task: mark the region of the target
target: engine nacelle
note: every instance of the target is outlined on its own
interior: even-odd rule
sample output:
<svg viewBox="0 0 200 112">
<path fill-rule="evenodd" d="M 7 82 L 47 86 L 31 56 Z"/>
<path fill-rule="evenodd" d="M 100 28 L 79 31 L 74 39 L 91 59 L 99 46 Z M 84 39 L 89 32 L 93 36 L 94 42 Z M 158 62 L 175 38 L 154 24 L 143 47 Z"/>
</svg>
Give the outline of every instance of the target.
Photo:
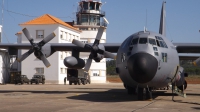
<svg viewBox="0 0 200 112">
<path fill-rule="evenodd" d="M 181 86 L 178 86 L 179 89 L 183 91 L 184 90 L 187 88 L 187 81 L 185 79 L 183 83 Z"/>
<path fill-rule="evenodd" d="M 81 68 L 85 67 L 85 61 L 82 59 L 71 56 L 67 57 L 64 59 L 64 65 L 69 68 L 78 69 L 83 69 Z"/>
<path fill-rule="evenodd" d="M 179 67 L 179 70 L 177 74 L 176 75 L 175 79 L 176 79 L 174 83 L 174 85 L 175 83 L 177 87 L 181 90 L 185 90 L 187 87 L 187 83 L 185 79 L 186 78 L 184 77 L 189 75 L 186 73 L 184 73 L 184 71 L 183 67 Z"/>
<path fill-rule="evenodd" d="M 44 57 L 48 57 L 54 53 L 54 51 L 52 51 L 51 46 L 50 44 L 46 44 L 42 47 L 41 51 L 43 54 L 44 55 L 46 56 Z M 34 51 L 34 55 L 39 59 L 41 60 L 40 57 L 42 54 L 41 55 L 40 51 Z"/>
</svg>

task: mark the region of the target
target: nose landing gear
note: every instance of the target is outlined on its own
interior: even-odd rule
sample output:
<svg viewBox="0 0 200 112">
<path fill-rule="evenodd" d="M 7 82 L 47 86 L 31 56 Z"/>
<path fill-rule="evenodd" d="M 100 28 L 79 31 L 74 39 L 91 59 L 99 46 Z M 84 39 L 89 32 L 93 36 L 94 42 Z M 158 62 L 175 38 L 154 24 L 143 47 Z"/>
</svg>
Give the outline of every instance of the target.
<svg viewBox="0 0 200 112">
<path fill-rule="evenodd" d="M 153 99 L 152 94 L 152 88 L 146 87 L 148 88 L 135 87 L 131 87 L 125 84 L 124 83 L 124 87 L 127 89 L 127 93 L 130 95 L 137 95 L 138 100 L 150 100 L 151 101 Z"/>
</svg>

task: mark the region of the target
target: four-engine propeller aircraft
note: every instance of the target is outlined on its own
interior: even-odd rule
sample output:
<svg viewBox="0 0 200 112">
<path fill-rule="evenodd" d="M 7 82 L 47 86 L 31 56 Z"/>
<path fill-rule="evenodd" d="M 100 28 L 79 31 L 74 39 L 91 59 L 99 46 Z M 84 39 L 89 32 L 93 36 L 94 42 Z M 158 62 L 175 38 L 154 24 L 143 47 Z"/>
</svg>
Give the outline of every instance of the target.
<svg viewBox="0 0 200 112">
<path fill-rule="evenodd" d="M 47 43 L 56 36 L 54 33 L 51 34 L 38 43 L 34 43 L 34 42 L 26 28 L 22 30 L 25 35 L 31 44 L 0 44 L 0 48 L 7 48 L 11 55 L 19 49 L 30 49 L 30 50 L 17 59 L 20 63 L 22 61 L 26 58 L 33 52 L 38 59 L 42 60 L 46 67 L 50 66 L 49 60 L 45 59 L 56 51 L 72 51 L 72 56 L 65 58 L 64 63 L 67 67 L 75 70 L 84 68 L 87 72 L 89 70 L 92 60 L 94 60 L 97 62 L 104 58 L 109 58 L 116 59 L 116 71 L 119 75 L 124 84 L 125 87 L 128 91 L 128 93 L 133 93 L 137 91 L 139 100 L 144 100 L 143 93 L 146 88 L 146 98 L 152 98 L 152 89 L 166 87 L 170 83 L 177 86 L 180 90 L 186 89 L 187 85 L 184 76 L 183 68 L 179 66 L 179 58 L 178 53 L 200 53 L 200 44 L 177 44 L 179 43 L 174 44 L 169 41 L 165 36 L 166 32 L 165 31 L 165 2 L 163 2 L 161 13 L 159 33 L 148 31 L 140 31 L 135 33 L 131 35 L 122 43 L 105 43 L 101 44 L 99 41 L 104 31 L 104 27 L 100 27 L 97 34 L 95 42 L 92 44 L 85 44 L 79 41 L 74 39 L 72 43 Z M 83 59 L 79 58 L 79 52 L 90 52 L 89 58 L 85 64 Z M 199 59 L 197 59 L 194 63 L 199 64 Z M 113 53 L 117 53 L 116 57 L 112 52 Z"/>
</svg>

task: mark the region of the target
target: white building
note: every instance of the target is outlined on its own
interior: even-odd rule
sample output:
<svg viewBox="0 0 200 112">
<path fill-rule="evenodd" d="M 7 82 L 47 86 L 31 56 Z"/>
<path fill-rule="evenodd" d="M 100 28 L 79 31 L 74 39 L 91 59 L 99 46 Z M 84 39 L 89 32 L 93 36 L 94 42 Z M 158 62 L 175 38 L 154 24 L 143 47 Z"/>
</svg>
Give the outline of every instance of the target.
<svg viewBox="0 0 200 112">
<path fill-rule="evenodd" d="M 48 43 L 71 43 L 73 39 L 81 40 L 82 42 L 89 43 L 93 43 L 96 37 L 97 32 L 100 25 L 106 27 L 106 24 L 104 22 L 100 22 L 105 15 L 105 12 L 104 12 L 100 10 L 101 5 L 101 1 L 83 0 L 79 3 L 79 8 L 77 14 L 77 21 L 73 23 L 70 25 L 59 19 L 55 17 L 48 14 L 46 14 L 42 16 L 21 24 L 19 25 L 23 28 L 22 29 L 26 27 L 32 36 L 34 40 L 34 42 L 38 42 L 48 35 L 53 32 L 56 34 L 56 37 Z M 46 78 L 46 83 L 50 83 L 63 84 L 64 77 L 66 77 L 67 69 L 63 63 L 64 58 L 68 56 L 71 56 L 71 52 L 68 52 L 65 51 L 61 52 L 56 52 L 48 58 L 48 59 L 51 64 L 52 65 L 48 68 L 45 67 L 42 61 L 38 60 L 32 53 L 27 59 L 23 60 L 21 64 L 18 64 L 18 71 L 21 71 L 21 73 L 28 76 L 28 78 L 33 78 L 31 77 L 35 74 L 44 74 Z M 99 62 L 100 63 L 93 62 L 89 71 L 90 77 L 91 75 L 91 82 L 94 83 L 105 83 L 106 81 L 106 60 L 104 59 Z M 30 43 L 22 32 L 18 32 L 16 35 L 18 36 L 18 43 Z M 89 55 L 88 53 L 81 53 L 79 57 L 87 61 L 87 59 Z M 106 41 L 106 30 L 105 30 L 102 37 L 100 41 L 100 43 L 105 43 Z M 21 50 L 17 53 L 20 55 L 23 54 L 28 51 L 26 50 Z"/>
<path fill-rule="evenodd" d="M 26 27 L 28 30 L 30 34 L 36 43 L 40 41 L 45 37 L 51 33 L 54 32 L 57 36 L 48 43 L 69 43 L 74 39 L 80 39 L 80 35 L 81 31 L 73 27 L 59 19 L 48 14 L 46 14 L 42 16 L 27 22 L 21 24 L 19 25 L 23 28 L 22 29 Z M 59 83 L 59 84 L 63 83 L 64 76 L 65 78 L 66 76 L 66 68 L 64 64 L 63 63 L 64 58 L 68 56 L 71 56 L 70 52 L 55 52 L 55 53 L 51 55 L 48 59 L 51 64 L 50 68 L 46 68 L 43 63 L 43 62 L 38 59 L 32 54 L 27 58 L 21 62 L 21 67 L 20 65 L 18 66 L 19 70 L 19 72 L 21 68 L 21 73 L 28 76 L 28 78 L 33 78 L 31 77 L 35 74 L 44 74 L 46 78 L 46 82 L 49 83 Z M 20 32 L 16 34 L 18 37 L 18 43 L 29 43 L 29 42 L 23 33 Z M 21 55 L 28 51 L 26 50 L 23 50 L 19 51 L 20 56 Z"/>
</svg>

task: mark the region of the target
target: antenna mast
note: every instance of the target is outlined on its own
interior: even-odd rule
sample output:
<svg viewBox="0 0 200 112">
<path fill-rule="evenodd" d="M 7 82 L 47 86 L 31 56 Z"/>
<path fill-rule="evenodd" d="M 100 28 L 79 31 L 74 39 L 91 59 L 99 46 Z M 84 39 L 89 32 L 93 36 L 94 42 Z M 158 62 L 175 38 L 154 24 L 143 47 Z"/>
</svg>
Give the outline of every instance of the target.
<svg viewBox="0 0 200 112">
<path fill-rule="evenodd" d="M 0 37 L 0 43 L 2 43 L 2 38 L 3 34 L 2 36 L 3 30 L 3 16 L 4 4 L 4 0 L 2 0 L 2 20 L 1 24 L 2 24 Z"/>
</svg>

